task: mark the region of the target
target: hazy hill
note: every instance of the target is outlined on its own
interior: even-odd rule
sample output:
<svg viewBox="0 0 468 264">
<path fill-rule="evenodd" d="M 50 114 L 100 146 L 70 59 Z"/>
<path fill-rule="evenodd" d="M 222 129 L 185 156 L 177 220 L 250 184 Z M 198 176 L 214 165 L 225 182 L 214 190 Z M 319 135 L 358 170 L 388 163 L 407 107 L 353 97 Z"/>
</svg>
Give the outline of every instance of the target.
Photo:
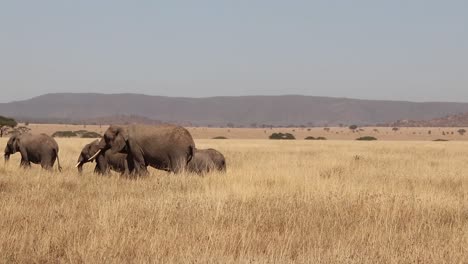
<svg viewBox="0 0 468 264">
<path fill-rule="evenodd" d="M 386 124 L 385 126 L 400 127 L 468 127 L 468 113 L 459 113 L 461 114 L 449 115 L 444 117 L 427 120 L 399 120 L 395 122 Z"/>
<path fill-rule="evenodd" d="M 248 126 L 254 123 L 260 125 L 264 124 L 279 125 L 321 125 L 356 124 L 360 125 L 382 123 L 387 123 L 403 119 L 419 120 L 430 119 L 456 113 L 468 112 L 468 103 L 445 103 L 437 102 L 423 103 L 392 101 L 379 101 L 292 95 L 278 96 L 253 96 L 231 97 L 187 98 L 152 96 L 137 94 L 79 94 L 64 93 L 60 94 L 49 94 L 22 101 L 0 104 L 0 114 L 30 121 L 49 121 L 76 122 L 104 117 L 126 115 L 134 115 L 164 122 L 175 122 L 187 124 L 225 126 L 229 123 L 236 125 Z"/>
</svg>

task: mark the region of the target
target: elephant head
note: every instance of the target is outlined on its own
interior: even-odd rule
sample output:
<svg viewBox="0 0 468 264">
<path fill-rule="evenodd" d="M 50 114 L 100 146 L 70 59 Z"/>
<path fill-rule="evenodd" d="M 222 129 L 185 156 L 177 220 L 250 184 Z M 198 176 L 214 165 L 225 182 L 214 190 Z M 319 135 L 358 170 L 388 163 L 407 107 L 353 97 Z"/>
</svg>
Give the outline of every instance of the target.
<svg viewBox="0 0 468 264">
<path fill-rule="evenodd" d="M 77 163 L 75 167 L 77 167 L 79 172 L 82 172 L 82 168 L 85 163 L 93 161 L 95 157 L 94 154 L 98 153 L 100 149 L 99 148 L 99 140 L 96 140 L 86 145 L 82 150 L 78 159 Z"/>
<path fill-rule="evenodd" d="M 107 130 L 98 144 L 99 148 L 98 152 L 93 156 L 89 160 L 96 158 L 99 154 L 99 153 L 110 149 L 112 154 L 115 154 L 121 152 L 126 152 L 127 148 L 128 137 L 128 133 L 125 127 L 115 126 L 110 126 Z"/>
<path fill-rule="evenodd" d="M 5 161 L 8 161 L 10 157 L 11 154 L 14 154 L 19 151 L 20 138 L 19 135 L 14 135 L 10 137 L 5 148 L 4 155 Z"/>
</svg>

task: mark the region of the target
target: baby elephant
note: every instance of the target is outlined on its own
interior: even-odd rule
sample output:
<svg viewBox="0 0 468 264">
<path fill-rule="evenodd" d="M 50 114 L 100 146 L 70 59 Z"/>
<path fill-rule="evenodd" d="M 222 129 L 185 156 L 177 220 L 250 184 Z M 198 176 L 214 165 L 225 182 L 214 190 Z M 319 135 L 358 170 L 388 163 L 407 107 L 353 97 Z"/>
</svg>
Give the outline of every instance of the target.
<svg viewBox="0 0 468 264">
<path fill-rule="evenodd" d="M 118 172 L 122 174 L 129 174 L 130 171 L 133 171 L 133 168 L 129 168 L 127 160 L 127 154 L 122 153 L 118 153 L 112 154 L 110 150 L 103 153 L 99 153 L 99 155 L 95 157 L 96 164 L 94 172 L 100 174 L 105 174 L 109 172 L 109 169 Z M 99 140 L 95 140 L 84 147 L 79 157 L 78 162 L 76 166 L 81 174 L 82 168 L 85 163 L 91 162 L 94 160 L 89 160 L 99 151 Z"/>
<path fill-rule="evenodd" d="M 14 154 L 19 151 L 21 155 L 21 160 L 20 167 L 31 167 L 31 162 L 35 164 L 40 164 L 45 169 L 51 169 L 57 158 L 58 166 L 58 171 L 62 170 L 58 156 L 59 148 L 57 142 L 51 137 L 45 134 L 34 135 L 28 134 L 24 134 L 20 135 L 18 134 L 10 137 L 5 148 L 4 155 L 6 163 L 9 159 L 11 154 Z"/>
<path fill-rule="evenodd" d="M 222 172 L 226 172 L 226 163 L 225 158 L 222 153 L 214 149 L 197 149 L 196 150 L 192 159 L 188 164 L 187 171 L 199 174 L 204 174 L 214 170 L 217 170 Z"/>
</svg>

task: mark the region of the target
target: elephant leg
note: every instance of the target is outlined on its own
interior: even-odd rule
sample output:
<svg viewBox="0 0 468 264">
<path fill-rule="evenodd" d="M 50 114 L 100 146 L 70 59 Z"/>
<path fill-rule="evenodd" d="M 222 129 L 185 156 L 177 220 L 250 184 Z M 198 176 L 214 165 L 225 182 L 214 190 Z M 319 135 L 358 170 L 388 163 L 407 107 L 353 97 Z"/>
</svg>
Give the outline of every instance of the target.
<svg viewBox="0 0 468 264">
<path fill-rule="evenodd" d="M 48 158 L 42 158 L 41 161 L 41 167 L 46 170 L 52 170 L 53 166 L 55 162 L 55 158 L 50 157 Z"/>
<path fill-rule="evenodd" d="M 107 161 L 107 157 L 108 153 L 104 154 L 106 155 L 99 155 L 96 159 L 96 166 L 94 172 L 98 174 L 103 175 L 110 173 L 110 169 L 109 165 Z"/>
<path fill-rule="evenodd" d="M 31 166 L 30 162 L 26 160 L 22 159 L 21 160 L 20 167 L 25 168 L 30 168 Z"/>
<path fill-rule="evenodd" d="M 175 157 L 171 157 L 170 160 L 170 169 L 174 174 L 178 174 L 184 171 L 185 171 L 186 166 L 187 162 L 186 158 L 182 157 L 177 157 L 177 156 Z"/>
<path fill-rule="evenodd" d="M 102 175 L 103 174 L 98 164 L 97 163 L 94 169 L 94 173 L 96 174 L 98 174 Z"/>
<path fill-rule="evenodd" d="M 134 174 L 140 176 L 145 176 L 149 174 L 149 172 L 148 172 L 144 158 L 141 152 L 131 153 L 134 154 L 130 157 L 132 164 L 133 162 Z"/>
</svg>

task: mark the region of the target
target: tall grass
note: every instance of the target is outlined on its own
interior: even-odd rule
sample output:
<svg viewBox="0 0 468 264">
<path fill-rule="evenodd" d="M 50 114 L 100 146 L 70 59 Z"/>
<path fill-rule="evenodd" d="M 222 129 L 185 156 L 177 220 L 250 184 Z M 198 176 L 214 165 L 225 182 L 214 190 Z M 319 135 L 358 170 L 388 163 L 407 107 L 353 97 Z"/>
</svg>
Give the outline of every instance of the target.
<svg viewBox="0 0 468 264">
<path fill-rule="evenodd" d="M 303 263 L 466 263 L 468 259 L 468 143 L 442 142 L 370 142 L 234 140 L 197 140 L 198 147 L 215 147 L 226 155 L 229 170 L 226 175 L 216 173 L 202 177 L 194 175 L 172 175 L 152 169 L 150 176 L 136 180 L 121 179 L 116 175 L 105 177 L 92 174 L 93 165 L 88 165 L 81 176 L 73 168 L 81 148 L 90 140 L 78 139 L 59 139 L 61 162 L 65 170 L 61 173 L 43 171 L 36 165 L 30 170 L 18 169 L 19 154 L 13 156 L 8 165 L 0 165 L 0 261 L 5 263 L 22 262 L 119 263 L 123 262 L 146 263 L 194 263 L 296 262 Z"/>
</svg>

